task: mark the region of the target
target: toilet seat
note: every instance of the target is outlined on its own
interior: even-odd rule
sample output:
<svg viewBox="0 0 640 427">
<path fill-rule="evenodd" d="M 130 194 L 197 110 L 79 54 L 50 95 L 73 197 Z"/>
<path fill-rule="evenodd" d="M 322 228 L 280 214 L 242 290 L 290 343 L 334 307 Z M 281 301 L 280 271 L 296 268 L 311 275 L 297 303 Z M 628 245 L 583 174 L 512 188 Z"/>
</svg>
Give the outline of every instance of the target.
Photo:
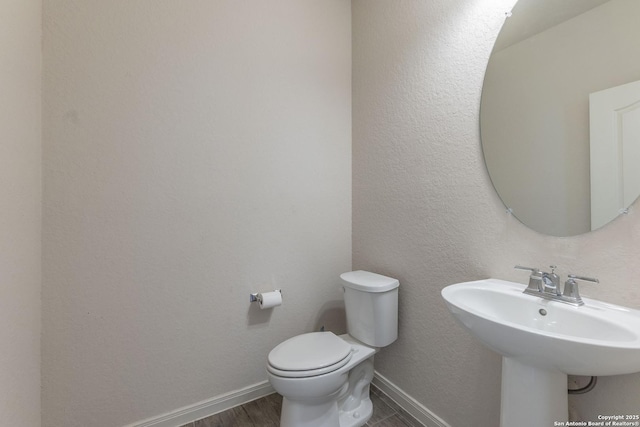
<svg viewBox="0 0 640 427">
<path fill-rule="evenodd" d="M 270 352 L 268 358 L 268 371 L 275 375 L 291 378 L 302 378 L 320 375 L 335 371 L 348 363 L 352 355 L 352 349 L 351 345 L 331 332 L 315 332 L 296 336 L 281 343 Z"/>
</svg>

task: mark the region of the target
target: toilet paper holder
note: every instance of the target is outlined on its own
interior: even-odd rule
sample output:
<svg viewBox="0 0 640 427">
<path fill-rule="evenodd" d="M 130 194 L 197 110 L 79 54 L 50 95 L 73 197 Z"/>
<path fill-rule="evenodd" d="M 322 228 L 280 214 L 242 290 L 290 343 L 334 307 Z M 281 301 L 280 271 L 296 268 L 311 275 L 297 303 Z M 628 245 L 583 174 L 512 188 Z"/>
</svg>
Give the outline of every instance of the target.
<svg viewBox="0 0 640 427">
<path fill-rule="evenodd" d="M 250 302 L 260 302 L 261 298 L 261 297 L 260 293 L 251 293 L 250 296 Z M 275 292 L 279 292 L 280 294 L 282 293 L 280 289 L 276 289 Z"/>
</svg>

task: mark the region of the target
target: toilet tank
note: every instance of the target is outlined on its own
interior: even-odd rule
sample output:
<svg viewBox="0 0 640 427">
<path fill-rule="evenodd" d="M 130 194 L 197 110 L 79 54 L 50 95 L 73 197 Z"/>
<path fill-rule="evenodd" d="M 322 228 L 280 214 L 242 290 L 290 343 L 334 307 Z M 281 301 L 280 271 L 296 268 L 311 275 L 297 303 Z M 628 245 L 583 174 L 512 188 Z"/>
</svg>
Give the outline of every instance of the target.
<svg viewBox="0 0 640 427">
<path fill-rule="evenodd" d="M 344 273 L 340 276 L 343 285 L 348 334 L 363 343 L 375 347 L 383 347 L 389 345 L 397 339 L 398 327 L 398 294 L 399 280 L 362 270 Z"/>
</svg>

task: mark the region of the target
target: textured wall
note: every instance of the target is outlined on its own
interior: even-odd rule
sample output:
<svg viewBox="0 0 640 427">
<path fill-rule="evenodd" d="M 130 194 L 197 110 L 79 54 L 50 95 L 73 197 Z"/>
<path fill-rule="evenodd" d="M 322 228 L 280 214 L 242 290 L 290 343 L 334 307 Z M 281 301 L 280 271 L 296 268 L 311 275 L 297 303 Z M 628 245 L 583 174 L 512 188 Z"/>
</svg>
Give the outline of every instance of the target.
<svg viewBox="0 0 640 427">
<path fill-rule="evenodd" d="M 41 207 L 41 7 L 40 1 L 2 0 L 0 4 L 0 340 L 2 347 L 0 354 L 0 418 L 2 424 L 7 426 L 40 427 L 40 367 Z"/>
<path fill-rule="evenodd" d="M 375 357 L 378 371 L 455 427 L 472 426 L 493 427 L 499 424 L 500 357 L 478 344 L 455 322 L 442 301 L 439 291 L 448 284 L 491 276 L 526 283 L 526 274 L 511 269 L 516 264 L 539 266 L 557 264 L 563 276 L 569 272 L 595 276 L 602 280 L 598 286 L 584 285 L 582 294 L 640 309 L 640 292 L 637 282 L 640 272 L 640 220 L 635 203 L 630 214 L 595 232 L 574 238 L 553 238 L 537 234 L 510 217 L 492 187 L 482 159 L 478 130 L 481 87 L 487 61 L 506 12 L 515 1 L 447 0 L 354 0 L 352 4 L 353 24 L 353 256 L 354 268 L 368 269 L 400 279 L 400 339 Z M 626 413 L 635 414 L 640 406 L 640 375 L 601 378 L 594 392 L 570 399 L 583 418 L 595 420 L 598 414 Z"/>
<path fill-rule="evenodd" d="M 323 317 L 340 299 L 338 274 L 351 268 L 351 60 L 350 3 L 342 0 L 280 0 L 100 1 L 45 0 L 44 4 L 44 170 L 43 417 L 45 427 L 116 426 L 130 423 L 266 380 L 265 363 L 268 351 L 285 338 L 319 327 Z M 249 292 L 283 288 L 284 305 L 271 311 L 261 311 L 248 303 Z"/>
</svg>

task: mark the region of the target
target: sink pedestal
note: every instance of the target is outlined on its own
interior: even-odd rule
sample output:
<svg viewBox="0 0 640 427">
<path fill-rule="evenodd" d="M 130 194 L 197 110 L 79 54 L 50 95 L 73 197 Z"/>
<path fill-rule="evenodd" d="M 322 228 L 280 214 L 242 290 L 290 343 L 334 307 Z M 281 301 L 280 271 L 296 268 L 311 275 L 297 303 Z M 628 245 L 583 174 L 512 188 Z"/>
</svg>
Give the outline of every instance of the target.
<svg viewBox="0 0 640 427">
<path fill-rule="evenodd" d="M 559 371 L 545 369 L 529 365 L 510 357 L 503 357 L 502 364 L 501 407 L 500 427 L 553 427 L 555 422 L 567 422 L 568 416 L 567 375 Z"/>
</svg>

